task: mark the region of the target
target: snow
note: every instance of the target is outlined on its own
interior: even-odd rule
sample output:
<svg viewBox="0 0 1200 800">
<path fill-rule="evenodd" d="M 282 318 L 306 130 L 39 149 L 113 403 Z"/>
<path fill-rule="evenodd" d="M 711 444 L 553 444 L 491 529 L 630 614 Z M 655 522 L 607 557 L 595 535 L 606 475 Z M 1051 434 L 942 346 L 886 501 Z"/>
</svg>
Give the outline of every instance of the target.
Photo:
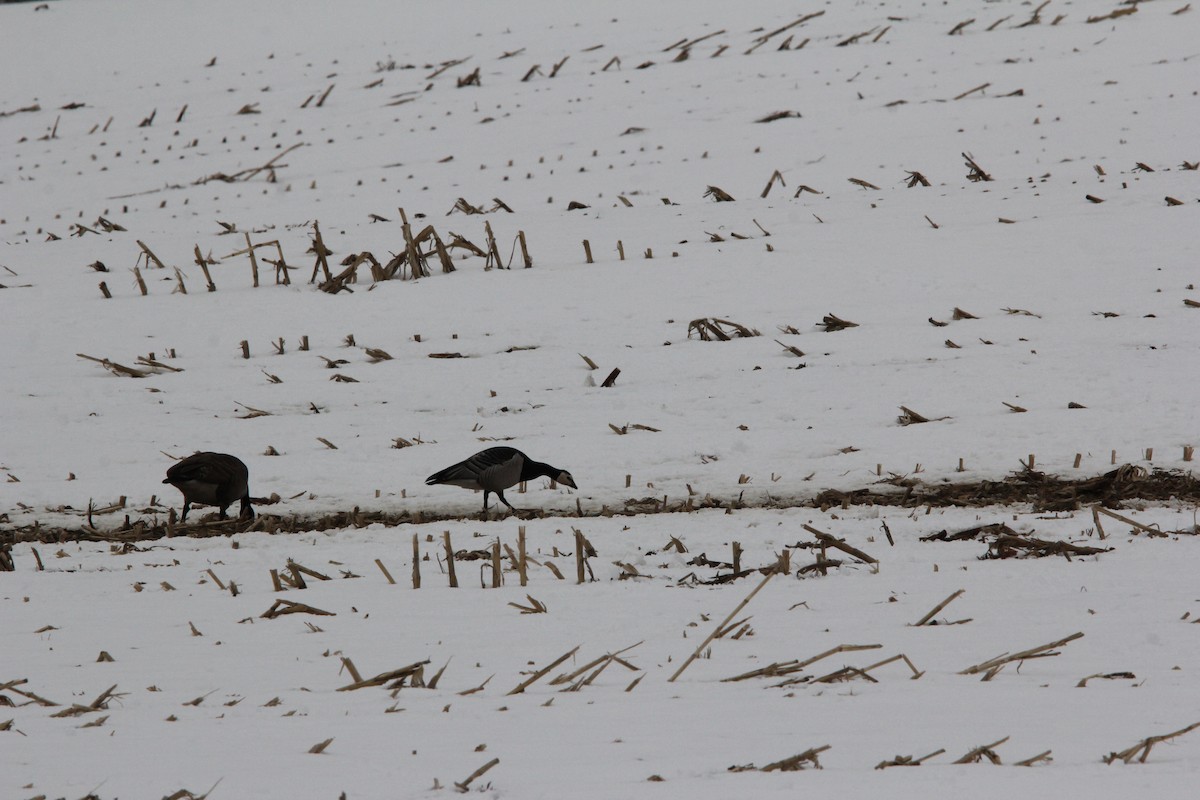
<svg viewBox="0 0 1200 800">
<path fill-rule="evenodd" d="M 1100 475 L 1118 464 L 1191 471 L 1183 449 L 1196 443 L 1197 283 L 1194 10 L 1153 2 L 1114 20 L 1093 4 L 1031 5 L 1013 2 L 834 4 L 798 10 L 786 4 L 462 2 L 449 13 L 440 4 L 63 1 L 0 6 L 0 530 L 82 526 L 86 508 L 125 505 L 92 521 L 109 532 L 129 517 L 161 522 L 180 496 L 160 481 L 171 460 L 201 449 L 235 453 L 248 464 L 260 514 L 310 515 L 351 509 L 477 515 L 480 497 L 423 477 L 496 441 L 573 472 L 578 492 L 537 481 L 509 500 L 550 516 L 147 541 L 127 553 L 111 542 L 15 543 L 16 571 L 0 576 L 0 682 L 60 703 L 87 705 L 116 684 L 106 708 L 67 718 L 9 689 L 0 692 L 0 797 L 129 797 L 211 792 L 211 797 L 422 797 L 442 795 L 494 757 L 501 761 L 468 787 L 498 797 L 865 796 L 1186 795 L 1200 768 L 1198 733 L 1156 745 L 1144 765 L 1105 765 L 1100 757 L 1195 723 L 1194 516 L 1190 503 L 1136 504 L 1120 513 L 1174 534 L 1160 539 L 1110 519 L 1102 542 L 1088 512 L 1043 515 L 1028 509 L 801 508 L 823 489 L 857 490 L 882 479 L 998 480 L 1027 462 L 1060 477 Z M 312 222 L 318 220 L 334 274 L 345 256 L 369 250 L 383 264 L 403 248 L 398 212 L 482 246 L 488 221 L 508 271 L 455 251 L 456 272 L 372 284 L 366 264 L 349 290 L 329 295 L 310 283 Z M 744 610 L 753 633 L 720 638 L 673 683 L 667 679 L 762 578 L 699 586 L 721 570 L 689 564 L 699 554 L 725 562 L 736 540 L 755 569 L 791 550 L 793 574 L 774 577 Z M 920 537 L 999 521 L 1026 535 L 1113 548 L 1097 556 L 985 561 L 983 542 L 920 542 Z M 810 678 L 905 653 L 922 675 L 895 661 L 856 681 L 769 688 L 777 679 L 721 680 L 775 662 L 809 658 L 840 644 L 880 644 L 877 650 L 838 653 L 812 665 Z M 532 567 L 526 588 L 507 564 L 499 590 L 481 561 L 457 561 L 460 588 L 448 588 L 440 547 L 447 529 L 457 550 L 515 544 L 525 524 L 530 555 L 560 568 Z M 794 577 L 814 557 L 807 523 L 879 558 L 878 570 L 850 559 L 825 577 Z M 342 655 L 366 677 L 429 659 L 424 679 L 448 663 L 437 688 L 354 689 Z M 691 496 L 748 507 L 606 518 L 631 499 Z M 259 250 L 260 287 L 251 284 L 244 232 L 256 243 L 279 239 L 293 282 L 281 287 Z M 986 682 L 964 668 L 1082 632 L 1054 656 L 1010 664 Z M 551 678 L 640 641 L 589 685 L 565 693 Z M 763 334 L 723 343 L 688 338 L 690 321 L 727 318 Z M 278 594 L 268 575 L 292 560 L 332 578 Z M 822 746 L 821 770 L 735 773 Z M 146 355 L 183 371 L 120 378 L 79 353 L 133 367 Z M 594 545 L 593 581 L 574 583 L 575 528 Z M 1001 766 L 950 763 L 1000 738 Z M 517 696 L 505 692 L 578 645 L 577 655 Z M 261 617 L 279 597 L 335 613 Z M 268 179 L 202 180 L 256 169 L 294 145 Z M 872 769 L 883 760 L 938 751 L 921 769 Z M 967 590 L 937 617 L 960 625 L 912 625 L 958 588 Z M 409 584 L 413 534 L 423 553 L 421 591 Z M 209 293 L 192 248 L 216 258 Z M 458 199 L 509 214 L 449 214 Z M 748 53 L 756 37 L 824 10 Z M 818 323 L 829 313 L 858 324 L 829 334 Z M 535 267 L 523 270 L 516 232 L 524 231 Z M 709 35 L 678 62 L 670 44 Z M 1016 770 L 1011 765 L 1049 749 L 1054 761 Z M 900 405 L 935 421 L 900 426 Z M 995 180 L 969 181 L 966 153 Z M 520 614 L 530 594 L 548 613 Z M 480 86 L 455 86 L 478 67 Z M 933 185 L 906 188 L 912 170 Z M 168 266 L 148 264 L 139 240 Z"/>
</svg>

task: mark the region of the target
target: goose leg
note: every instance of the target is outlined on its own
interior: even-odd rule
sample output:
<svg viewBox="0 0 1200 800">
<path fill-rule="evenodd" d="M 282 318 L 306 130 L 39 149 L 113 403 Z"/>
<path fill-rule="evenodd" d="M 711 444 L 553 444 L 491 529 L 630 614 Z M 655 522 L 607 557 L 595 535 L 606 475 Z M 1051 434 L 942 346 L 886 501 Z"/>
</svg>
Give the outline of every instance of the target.
<svg viewBox="0 0 1200 800">
<path fill-rule="evenodd" d="M 522 510 L 517 508 L 507 501 L 502 492 L 498 491 L 496 493 L 498 498 L 507 506 L 511 509 L 516 516 L 521 517 L 525 512 Z"/>
<path fill-rule="evenodd" d="M 256 516 L 251 506 L 249 496 L 241 498 L 240 517 L 247 519 L 252 519 Z"/>
<path fill-rule="evenodd" d="M 190 501 L 185 499 L 180 520 L 182 524 L 186 519 L 186 517 L 191 507 Z"/>
</svg>

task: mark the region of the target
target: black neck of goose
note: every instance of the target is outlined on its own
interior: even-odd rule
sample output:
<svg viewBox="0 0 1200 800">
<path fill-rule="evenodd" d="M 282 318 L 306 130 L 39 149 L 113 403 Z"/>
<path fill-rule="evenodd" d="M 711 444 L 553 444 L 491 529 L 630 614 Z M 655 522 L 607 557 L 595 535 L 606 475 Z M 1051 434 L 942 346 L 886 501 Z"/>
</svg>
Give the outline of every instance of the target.
<svg viewBox="0 0 1200 800">
<path fill-rule="evenodd" d="M 526 460 L 523 465 L 520 481 L 528 481 L 540 477 L 548 477 L 555 480 L 561 471 L 551 465 L 541 462 Z"/>
</svg>

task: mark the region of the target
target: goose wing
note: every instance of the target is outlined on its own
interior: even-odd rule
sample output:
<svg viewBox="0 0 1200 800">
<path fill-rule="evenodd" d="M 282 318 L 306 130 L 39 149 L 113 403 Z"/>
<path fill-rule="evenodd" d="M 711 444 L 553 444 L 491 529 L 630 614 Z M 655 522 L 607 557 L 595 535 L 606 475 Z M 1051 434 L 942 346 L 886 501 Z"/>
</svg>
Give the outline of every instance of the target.
<svg viewBox="0 0 1200 800">
<path fill-rule="evenodd" d="M 494 490 L 507 488 L 518 482 L 522 466 L 526 460 L 524 454 L 514 448 L 508 447 L 493 447 L 481 451 L 462 461 L 429 476 L 426 481 L 426 485 L 441 484 L 457 485 L 465 488 Z"/>
<path fill-rule="evenodd" d="M 215 484 L 244 479 L 246 472 L 244 464 L 234 457 L 225 454 L 205 452 L 201 452 L 185 458 L 173 465 L 167 470 L 165 483 L 176 483 L 195 482 Z"/>
</svg>

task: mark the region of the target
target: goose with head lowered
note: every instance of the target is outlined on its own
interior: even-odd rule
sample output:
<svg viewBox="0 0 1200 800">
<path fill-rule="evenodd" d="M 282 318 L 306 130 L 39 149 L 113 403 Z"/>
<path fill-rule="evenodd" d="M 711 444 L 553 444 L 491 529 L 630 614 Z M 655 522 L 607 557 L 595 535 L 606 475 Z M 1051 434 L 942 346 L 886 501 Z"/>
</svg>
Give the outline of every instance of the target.
<svg viewBox="0 0 1200 800">
<path fill-rule="evenodd" d="M 532 459 L 516 448 L 502 446 L 485 449 L 462 461 L 433 474 L 426 479 L 426 485 L 445 484 L 483 491 L 483 515 L 486 519 L 489 495 L 494 492 L 502 502 L 515 512 L 520 512 L 504 497 L 504 491 L 521 482 L 544 476 L 571 488 L 578 488 L 569 472 Z"/>
<path fill-rule="evenodd" d="M 242 461 L 231 455 L 212 452 L 198 452 L 181 460 L 169 468 L 163 483 L 172 485 L 181 491 L 185 499 L 180 522 L 184 522 L 193 502 L 219 507 L 219 519 L 227 519 L 226 509 L 235 501 L 240 501 L 240 516 L 247 519 L 255 516 L 251 506 L 248 487 L 248 469 Z"/>
</svg>

